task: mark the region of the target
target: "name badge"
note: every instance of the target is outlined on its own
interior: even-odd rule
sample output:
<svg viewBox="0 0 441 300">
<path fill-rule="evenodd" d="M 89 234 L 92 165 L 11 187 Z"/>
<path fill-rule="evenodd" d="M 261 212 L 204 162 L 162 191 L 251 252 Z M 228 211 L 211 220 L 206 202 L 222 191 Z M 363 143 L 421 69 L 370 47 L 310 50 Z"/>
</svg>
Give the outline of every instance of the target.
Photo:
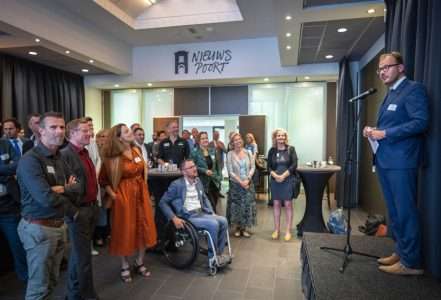
<svg viewBox="0 0 441 300">
<path fill-rule="evenodd" d="M 390 104 L 387 109 L 389 111 L 396 111 L 397 107 L 397 105 L 395 104 Z"/>
<path fill-rule="evenodd" d="M 180 142 L 179 141 L 178 146 L 184 146 L 184 143 Z"/>
<path fill-rule="evenodd" d="M 138 163 L 142 161 L 140 157 L 135 157 L 134 159 L 135 163 Z"/>
<path fill-rule="evenodd" d="M 47 166 L 47 172 L 51 174 L 55 174 L 55 170 L 53 166 Z"/>
<path fill-rule="evenodd" d="M 8 160 L 10 157 L 8 153 L 7 153 L 0 155 L 1 160 Z"/>
<path fill-rule="evenodd" d="M 163 146 L 165 147 L 169 147 L 170 145 L 170 143 L 166 142 L 168 143 L 164 143 Z"/>
</svg>

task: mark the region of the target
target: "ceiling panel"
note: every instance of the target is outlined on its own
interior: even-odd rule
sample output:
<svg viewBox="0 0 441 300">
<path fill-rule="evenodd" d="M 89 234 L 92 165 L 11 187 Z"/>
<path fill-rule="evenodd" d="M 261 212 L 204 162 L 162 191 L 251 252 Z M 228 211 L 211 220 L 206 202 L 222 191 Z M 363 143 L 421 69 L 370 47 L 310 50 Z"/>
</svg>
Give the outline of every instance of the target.
<svg viewBox="0 0 441 300">
<path fill-rule="evenodd" d="M 22 58 L 42 64 L 55 68 L 74 73 L 79 74 L 86 75 L 93 75 L 112 74 L 108 72 L 97 67 L 92 64 L 86 62 L 82 62 L 66 55 L 61 54 L 41 46 L 32 46 L 28 47 L 24 47 L 6 48 L 0 49 L 0 52 L 3 53 Z M 28 54 L 29 51 L 34 51 L 38 53 L 38 55 L 34 56 Z M 80 70 L 87 68 L 90 72 L 84 73 Z"/>
<path fill-rule="evenodd" d="M 304 8 L 318 6 L 330 5 L 341 4 L 355 3 L 364 2 L 368 2 L 372 0 L 303 0 L 303 6 Z"/>
<path fill-rule="evenodd" d="M 298 63 L 303 64 L 331 62 L 338 62 L 343 56 L 347 56 L 357 61 L 374 43 L 384 32 L 385 28 L 383 16 L 375 18 L 363 18 L 357 19 L 337 20 L 325 22 L 312 22 L 303 24 L 302 29 Z M 347 28 L 347 32 L 341 33 L 337 32 L 337 28 Z M 329 54 L 333 54 L 334 58 L 329 60 L 324 57 Z M 319 36 L 318 29 L 321 28 L 320 40 L 312 38 Z"/>
</svg>

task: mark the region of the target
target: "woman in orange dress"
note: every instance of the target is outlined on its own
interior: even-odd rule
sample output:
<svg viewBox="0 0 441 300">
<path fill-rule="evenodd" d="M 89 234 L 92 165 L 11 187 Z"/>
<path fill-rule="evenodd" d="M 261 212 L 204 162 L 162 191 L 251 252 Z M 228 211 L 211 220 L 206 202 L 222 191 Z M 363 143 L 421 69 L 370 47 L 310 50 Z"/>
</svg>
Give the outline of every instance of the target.
<svg viewBox="0 0 441 300">
<path fill-rule="evenodd" d="M 103 159 L 103 167 L 100 173 L 100 184 L 105 187 L 106 192 L 112 202 L 111 225 L 111 237 L 109 251 L 111 255 L 121 256 L 121 278 L 123 282 L 132 282 L 128 257 L 138 252 L 134 264 L 135 272 L 146 278 L 151 275 L 144 264 L 145 249 L 152 247 L 156 244 L 157 234 L 148 189 L 146 184 L 147 170 L 147 165 L 143 159 L 142 153 L 134 144 L 134 136 L 131 130 L 124 124 L 119 124 L 111 128 L 108 140 L 102 151 Z"/>
</svg>

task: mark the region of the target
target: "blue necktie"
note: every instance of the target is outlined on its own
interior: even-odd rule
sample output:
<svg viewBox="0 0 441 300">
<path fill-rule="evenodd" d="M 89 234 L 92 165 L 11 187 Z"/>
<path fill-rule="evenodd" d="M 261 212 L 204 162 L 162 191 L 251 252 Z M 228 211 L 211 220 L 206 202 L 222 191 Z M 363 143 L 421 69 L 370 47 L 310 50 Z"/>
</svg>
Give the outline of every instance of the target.
<svg viewBox="0 0 441 300">
<path fill-rule="evenodd" d="M 20 156 L 21 158 L 21 151 L 19 146 L 18 141 L 19 140 L 15 139 L 13 141 L 13 147 L 19 158 Z"/>
</svg>

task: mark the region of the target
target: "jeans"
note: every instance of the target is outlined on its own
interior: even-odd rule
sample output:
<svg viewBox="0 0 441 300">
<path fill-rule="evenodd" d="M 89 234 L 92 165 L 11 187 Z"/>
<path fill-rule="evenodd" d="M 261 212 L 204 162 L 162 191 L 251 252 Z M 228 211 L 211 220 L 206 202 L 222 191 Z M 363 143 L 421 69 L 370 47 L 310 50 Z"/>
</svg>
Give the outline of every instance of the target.
<svg viewBox="0 0 441 300">
<path fill-rule="evenodd" d="M 194 213 L 196 214 L 191 214 L 188 220 L 198 229 L 202 229 L 207 230 L 210 234 L 213 240 L 216 250 L 212 249 L 211 245 L 208 241 L 208 257 L 211 258 L 214 256 L 215 251 L 217 251 L 217 255 L 221 255 L 223 253 L 226 243 L 227 239 L 227 235 L 228 223 L 226 218 L 222 216 L 199 213 L 200 214 Z"/>
<path fill-rule="evenodd" d="M 18 233 L 26 252 L 28 267 L 28 280 L 25 299 L 30 300 L 49 299 L 51 298 L 59 278 L 60 265 L 63 255 L 66 239 L 66 232 L 65 225 L 58 228 L 49 227 L 31 223 L 21 218 L 18 228 Z"/>
<path fill-rule="evenodd" d="M 15 271 L 18 277 L 22 281 L 27 281 L 28 277 L 28 272 L 27 268 L 26 255 L 21 242 L 18 235 L 17 229 L 20 219 L 19 215 L 12 215 L 0 215 L 0 231 L 2 231 L 5 237 L 8 242 L 11 252 L 13 256 L 14 264 Z"/>
<path fill-rule="evenodd" d="M 91 243 L 99 208 L 91 206 L 93 207 L 84 207 L 80 208 L 80 213 L 77 219 L 74 221 L 70 219 L 67 222 L 71 247 L 68 266 L 68 278 L 67 287 L 68 285 L 67 299 L 71 300 L 82 299 L 92 299 L 97 298 L 93 282 L 92 258 L 91 253 Z"/>
</svg>

